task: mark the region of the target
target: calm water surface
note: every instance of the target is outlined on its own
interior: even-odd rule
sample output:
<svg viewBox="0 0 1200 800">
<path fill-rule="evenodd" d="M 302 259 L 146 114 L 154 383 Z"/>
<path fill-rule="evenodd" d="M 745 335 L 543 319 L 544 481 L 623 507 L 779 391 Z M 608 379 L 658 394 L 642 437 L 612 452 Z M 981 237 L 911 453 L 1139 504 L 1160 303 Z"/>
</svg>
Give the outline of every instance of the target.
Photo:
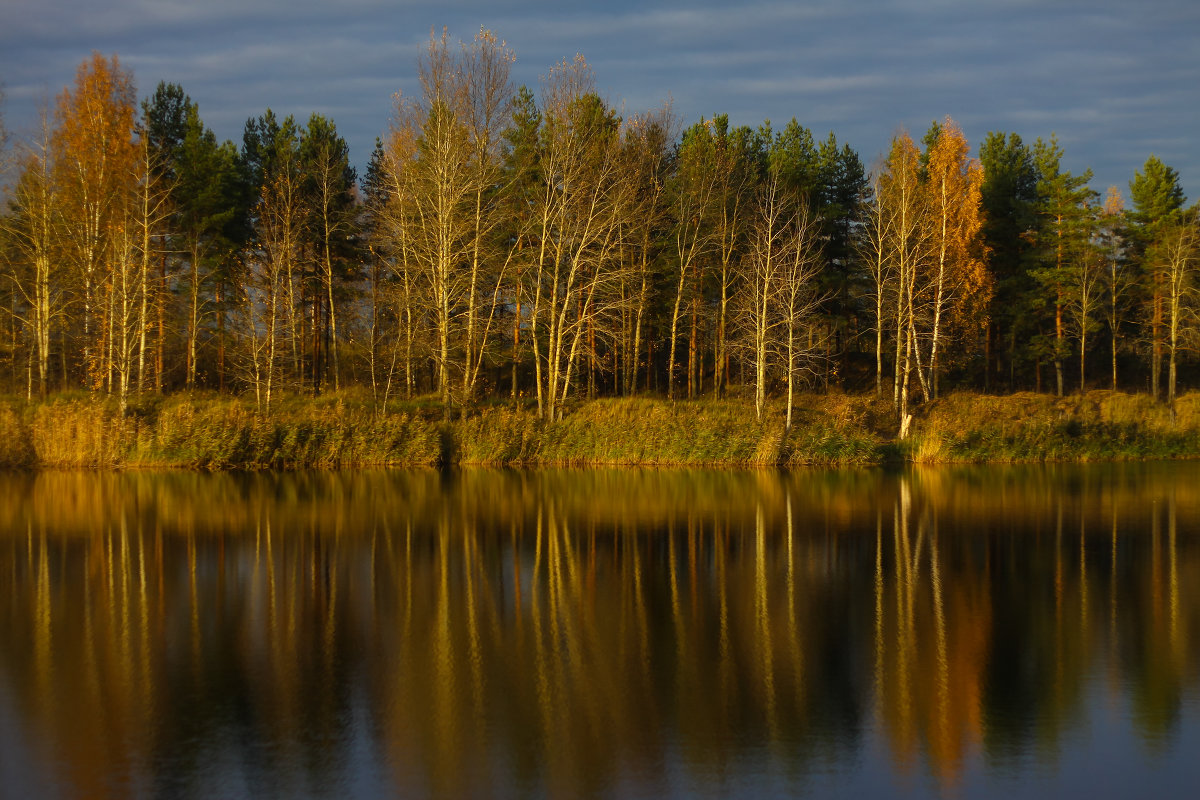
<svg viewBox="0 0 1200 800">
<path fill-rule="evenodd" d="M 1200 782 L 1200 464 L 837 472 L 495 471 L 216 475 L 173 473 L 0 475 L 0 797 L 654 797 L 673 796 L 1076 797 L 1192 796 Z"/>
</svg>

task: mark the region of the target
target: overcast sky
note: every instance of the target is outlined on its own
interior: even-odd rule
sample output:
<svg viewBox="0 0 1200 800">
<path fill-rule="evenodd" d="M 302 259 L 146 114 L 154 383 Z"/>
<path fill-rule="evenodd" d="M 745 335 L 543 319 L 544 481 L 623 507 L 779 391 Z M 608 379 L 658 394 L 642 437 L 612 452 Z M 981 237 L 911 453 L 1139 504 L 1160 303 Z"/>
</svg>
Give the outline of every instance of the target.
<svg viewBox="0 0 1200 800">
<path fill-rule="evenodd" d="M 33 129 L 39 104 L 72 82 L 76 66 L 94 50 L 118 57 L 134 73 L 140 96 L 149 95 L 160 81 L 178 82 L 199 106 L 202 118 L 219 136 L 240 143 L 244 121 L 269 107 L 304 121 L 314 110 L 333 118 L 361 168 L 388 122 L 394 91 L 414 91 L 417 56 L 434 28 L 448 27 L 452 38 L 470 39 L 482 25 L 506 40 L 516 53 L 515 82 L 534 86 L 555 62 L 581 52 L 594 68 L 599 86 L 609 101 L 634 113 L 669 100 L 682 123 L 725 112 L 735 124 L 785 123 L 794 116 L 820 139 L 832 130 L 871 166 L 896 131 L 905 127 L 918 139 L 932 121 L 950 115 L 962 126 L 975 151 L 987 131 L 1018 132 L 1027 143 L 1055 132 L 1065 150 L 1064 167 L 1076 173 L 1093 168 L 1095 190 L 1116 184 L 1128 196 L 1128 182 L 1152 152 L 1179 171 L 1190 203 L 1200 194 L 1200 2 L 1194 0 L 794 0 L 790 2 L 587 2 L 434 2 L 353 0 L 4 0 L 0 9 L 0 79 L 7 96 L 3 111 L 7 126 L 18 135 Z"/>
</svg>

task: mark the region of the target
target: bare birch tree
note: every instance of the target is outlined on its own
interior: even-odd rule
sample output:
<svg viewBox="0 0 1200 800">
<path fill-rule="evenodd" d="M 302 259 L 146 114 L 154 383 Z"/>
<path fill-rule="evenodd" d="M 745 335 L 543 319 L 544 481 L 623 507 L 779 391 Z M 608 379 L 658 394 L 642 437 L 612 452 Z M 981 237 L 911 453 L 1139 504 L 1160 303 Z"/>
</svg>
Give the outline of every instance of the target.
<svg viewBox="0 0 1200 800">
<path fill-rule="evenodd" d="M 983 171 L 979 162 L 968 157 L 969 150 L 965 136 L 953 120 L 948 117 L 937 128 L 936 140 L 928 147 L 925 186 L 927 196 L 926 207 L 930 215 L 929 233 L 931 250 L 929 285 L 932 316 L 929 333 L 928 386 L 931 397 L 937 397 L 941 349 L 951 317 L 964 324 L 969 316 L 983 317 L 991 292 L 991 280 L 983 262 L 980 232 L 982 227 L 981 194 Z"/>
<path fill-rule="evenodd" d="M 862 214 L 860 232 L 856 245 L 860 260 L 869 274 L 871 281 L 868 293 L 873 305 L 873 330 L 875 341 L 875 395 L 882 398 L 883 358 L 885 331 L 890 318 L 886 310 L 894 300 L 897 276 L 894 261 L 888 247 L 892 234 L 890 229 L 891 219 L 887 205 L 880 201 L 881 189 L 880 173 L 876 171 L 869 179 L 870 198 L 861 204 Z"/>
<path fill-rule="evenodd" d="M 619 254 L 621 211 L 627 206 L 624 194 L 629 187 L 622 165 L 619 120 L 595 93 L 594 78 L 582 55 L 554 66 L 542 87 L 543 129 L 539 173 L 527 238 L 534 243 L 536 257 L 528 275 L 533 285 L 524 292 L 533 301 L 530 313 L 531 342 L 534 350 L 539 416 L 546 419 L 559 419 L 569 393 L 586 325 L 619 295 Z"/>
<path fill-rule="evenodd" d="M 771 172 L 759 190 L 754 209 L 747 250 L 741 262 L 745 304 L 741 316 L 748 356 L 754 370 L 755 408 L 757 419 L 761 421 L 765 413 L 768 369 L 777 328 L 781 322 L 776 310 L 781 271 L 791 255 L 789 229 L 794 207 L 776 172 Z"/>
<path fill-rule="evenodd" d="M 1151 255 L 1165 279 L 1165 303 L 1167 315 L 1167 352 L 1168 358 L 1167 401 L 1173 405 L 1176 395 L 1178 356 L 1187 338 L 1194 336 L 1195 305 L 1197 268 L 1200 263 L 1200 232 L 1194 210 L 1187 213 L 1175 214 L 1176 218 L 1166 225 Z"/>
<path fill-rule="evenodd" d="M 813 334 L 815 318 L 822 301 L 817 282 L 824 263 L 821 244 L 821 222 L 811 211 L 808 201 L 800 197 L 794 207 L 784 243 L 784 254 L 778 276 L 777 300 L 784 333 L 782 347 L 787 396 L 786 407 L 786 428 L 791 430 L 794 394 L 798 375 L 811 367 L 814 354 L 822 345 Z"/>
<path fill-rule="evenodd" d="M 49 391 L 51 340 L 51 327 L 62 312 L 67 297 L 61 268 L 58 199 L 51 171 L 51 132 L 44 112 L 41 118 L 41 136 L 24 152 L 22 168 L 11 198 L 12 215 L 2 217 L 11 241 L 22 263 L 11 275 L 28 311 L 23 322 L 29 334 L 31 363 L 27 385 L 27 396 L 32 399 L 35 372 L 38 395 L 45 397 Z"/>
<path fill-rule="evenodd" d="M 893 138 L 889 156 L 880 175 L 877 203 L 882 204 L 888 233 L 887 248 L 894 266 L 896 283 L 894 315 L 895 347 L 893 402 L 899 415 L 901 439 L 907 434 L 910 421 L 909 398 L 911 377 L 914 371 L 922 377 L 917 325 L 925 298 L 922 289 L 917 286 L 928 256 L 928 217 L 925 194 L 920 184 L 920 165 L 919 152 L 908 133 L 902 133 Z"/>
<path fill-rule="evenodd" d="M 67 261 L 72 265 L 82 287 L 82 349 L 87 385 L 98 387 L 111 384 L 107 317 L 112 299 L 104 296 L 112 254 L 111 231 L 136 156 L 133 139 L 133 126 L 136 101 L 132 75 L 121 67 L 115 56 L 108 60 L 95 53 L 78 67 L 73 90 L 63 90 L 58 99 L 53 144 L 53 170 L 61 201 L 63 225 L 61 230 Z"/>
</svg>

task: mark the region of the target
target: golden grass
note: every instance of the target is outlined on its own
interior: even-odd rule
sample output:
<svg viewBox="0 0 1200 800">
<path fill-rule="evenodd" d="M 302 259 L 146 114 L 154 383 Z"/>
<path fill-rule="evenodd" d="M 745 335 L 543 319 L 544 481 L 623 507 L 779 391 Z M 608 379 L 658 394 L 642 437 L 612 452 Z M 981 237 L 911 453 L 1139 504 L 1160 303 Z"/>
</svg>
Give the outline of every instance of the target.
<svg viewBox="0 0 1200 800">
<path fill-rule="evenodd" d="M 891 401 L 866 395 L 814 394 L 797 398 L 791 429 L 786 429 L 782 404 L 772 405 L 760 423 L 751 405 L 739 399 L 670 402 L 659 398 L 603 399 L 582 403 L 556 422 L 540 421 L 532 409 L 490 406 L 445 424 L 436 405 L 406 404 L 378 414 L 368 393 L 351 391 L 314 398 L 283 396 L 266 415 L 248 400 L 213 394 L 140 398 L 122 418 L 111 401 L 79 393 L 38 403 L 0 402 L 0 467 L 110 468 L 151 466 L 156 467 L 280 469 L 451 464 L 508 465 L 657 465 L 785 466 L 877 463 L 893 459 L 913 462 L 1083 460 L 1200 456 L 1200 392 L 1182 395 L 1173 410 L 1142 395 L 1097 391 L 1060 398 L 1026 392 L 1002 397 L 957 392 L 917 408 L 911 437 L 900 443 Z"/>
</svg>

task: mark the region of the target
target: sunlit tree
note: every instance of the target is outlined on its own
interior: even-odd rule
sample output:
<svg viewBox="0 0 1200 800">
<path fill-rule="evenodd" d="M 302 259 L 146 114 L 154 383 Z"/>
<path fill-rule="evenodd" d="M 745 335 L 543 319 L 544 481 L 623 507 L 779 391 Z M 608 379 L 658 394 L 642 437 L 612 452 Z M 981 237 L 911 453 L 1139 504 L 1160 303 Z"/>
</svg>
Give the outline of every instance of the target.
<svg viewBox="0 0 1200 800">
<path fill-rule="evenodd" d="M 1166 401 L 1173 404 L 1176 397 L 1178 355 L 1187 343 L 1195 338 L 1197 271 L 1200 266 L 1200 230 L 1196 210 L 1192 210 L 1178 214 L 1161 228 L 1155 243 L 1146 255 L 1152 270 L 1162 276 L 1164 286 L 1163 299 L 1165 311 L 1166 345 L 1168 365 Z"/>
<path fill-rule="evenodd" d="M 1166 339 L 1169 335 L 1169 310 L 1170 276 L 1162 270 L 1171 259 L 1158 255 L 1151 255 L 1151 250 L 1173 238 L 1179 214 L 1183 206 L 1184 196 L 1177 172 L 1152 155 L 1130 183 L 1132 205 L 1130 234 L 1133 257 L 1143 266 L 1143 276 L 1149 284 L 1144 288 L 1148 295 L 1147 310 L 1151 364 L 1151 394 L 1157 398 L 1161 396 L 1161 373 L 1163 356 L 1169 346 Z"/>
<path fill-rule="evenodd" d="M 892 222 L 887 205 L 878 201 L 881 187 L 881 176 L 877 169 L 870 176 L 866 195 L 860 205 L 858 234 L 855 241 L 859 262 L 870 278 L 865 294 L 872 308 L 872 331 L 874 335 L 875 375 L 875 396 L 881 398 L 884 368 L 884 351 L 885 329 L 888 325 L 891 304 L 895 301 L 890 296 L 896 289 L 895 263 L 888 248 L 891 237 L 890 226 Z"/>
<path fill-rule="evenodd" d="M 927 151 L 925 188 L 927 196 L 926 206 L 930 215 L 929 228 L 931 253 L 929 259 L 932 317 L 930 324 L 929 384 L 933 397 L 937 396 L 941 345 L 948 327 L 974 332 L 983 330 L 993 282 L 983 259 L 981 193 L 984 172 L 978 161 L 969 158 L 966 138 L 953 120 L 948 117 L 937 128 L 937 133 Z M 959 342 L 968 346 L 975 343 L 960 335 Z"/>
<path fill-rule="evenodd" d="M 9 214 L 3 217 L 4 229 L 12 254 L 9 276 L 21 297 L 24 309 L 23 326 L 27 332 L 30 366 L 26 392 L 30 398 L 34 394 L 35 373 L 38 394 L 43 397 L 49 392 L 52 325 L 61 323 L 68 289 L 63 272 L 59 231 L 59 198 L 51 170 L 51 132 L 48 120 L 43 113 L 40 137 L 23 149 L 18 177 L 11 190 Z"/>
<path fill-rule="evenodd" d="M 560 418 L 572 385 L 588 325 L 619 299 L 621 226 L 630 185 L 622 163 L 620 119 L 596 94 L 593 73 L 582 56 L 556 64 L 542 85 L 542 126 L 537 187 L 531 199 L 530 222 L 524 237 L 535 250 L 525 295 L 530 300 L 529 323 L 534 356 L 539 416 L 549 419 Z"/>
<path fill-rule="evenodd" d="M 807 198 L 801 196 L 796 199 L 786 233 L 784 256 L 778 274 L 778 288 L 775 297 L 782 329 L 780 346 L 786 389 L 785 428 L 790 429 L 792 425 L 795 390 L 801 374 L 814 366 L 817 350 L 823 343 L 816 333 L 817 314 L 822 299 L 818 280 L 827 263 L 822 244 L 821 222 L 811 210 Z"/>
<path fill-rule="evenodd" d="M 54 179 L 60 199 L 63 251 L 79 283 L 82 321 L 81 341 L 86 385 L 111 388 L 111 363 L 108 358 L 111 283 L 109 271 L 113 263 L 113 236 L 138 155 L 134 141 L 135 91 L 132 75 L 121 66 L 116 56 L 107 59 L 95 53 L 78 67 L 73 87 L 62 92 L 57 99 L 52 145 Z"/>
<path fill-rule="evenodd" d="M 701 290 L 700 263 L 717 247 L 716 228 L 713 223 L 720 180 L 721 159 L 709 121 L 702 120 L 685 131 L 676 153 L 671 191 L 675 276 L 675 287 L 668 342 L 667 381 L 667 397 L 674 400 L 676 355 L 681 308 L 699 296 Z M 691 373 L 689 368 L 689 396 L 693 395 Z"/>
<path fill-rule="evenodd" d="M 243 272 L 242 286 L 251 359 L 256 389 L 269 407 L 274 387 L 286 374 L 294 386 L 302 383 L 303 317 L 299 296 L 303 267 L 303 249 L 311 217 L 305 193 L 300 154 L 300 129 L 290 115 L 280 124 L 269 109 L 264 115 L 246 123 L 242 159 L 249 169 L 257 200 L 252 208 L 253 234 L 249 256 Z"/>
<path fill-rule="evenodd" d="M 511 257 L 513 240 L 499 234 L 503 217 L 501 149 L 513 92 L 508 73 L 514 56 L 505 44 L 485 29 L 456 53 L 446 32 L 432 38 L 419 64 L 420 92 L 413 100 L 397 99 L 388 164 L 394 175 L 396 206 L 390 219 L 404 244 L 403 253 L 428 291 L 433 310 L 434 352 L 438 389 L 446 416 L 450 414 L 452 366 L 461 367 L 462 402 L 469 403 L 478 380 L 500 302 L 500 291 Z"/>
<path fill-rule="evenodd" d="M 614 340 L 611 351 L 620 364 L 613 364 L 614 380 L 620 383 L 619 391 L 628 396 L 636 393 L 643 342 L 647 337 L 664 255 L 670 248 L 665 235 L 672 227 L 672 195 L 668 184 L 673 164 L 671 149 L 673 121 L 669 104 L 650 112 L 633 115 L 622 128 L 622 155 L 631 189 L 623 195 L 627 204 L 621 213 L 621 250 L 619 322 L 609 326 Z M 693 363 L 689 359 L 689 392 L 692 388 Z M 674 387 L 669 377 L 669 390 Z M 647 372 L 651 368 L 647 357 Z"/>
<path fill-rule="evenodd" d="M 907 133 L 902 133 L 893 138 L 889 155 L 880 174 L 877 202 L 882 205 L 886 231 L 885 250 L 892 264 L 893 290 L 890 294 L 894 299 L 893 326 L 895 345 L 893 403 L 898 412 L 902 436 L 906 435 L 910 417 L 908 412 L 911 379 L 914 372 L 922 378 L 918 323 L 925 310 L 926 294 L 917 282 L 926 272 L 930 241 L 928 197 L 921 184 L 920 151 Z"/>
<path fill-rule="evenodd" d="M 1064 360 L 1069 353 L 1067 316 L 1073 263 L 1077 263 L 1087 245 L 1091 233 L 1089 208 L 1095 205 L 1095 193 L 1087 186 L 1093 176 L 1090 169 L 1077 176 L 1061 169 L 1062 148 L 1053 134 L 1048 142 L 1038 138 L 1032 151 L 1039 174 L 1038 189 L 1038 228 L 1039 266 L 1034 275 L 1042 291 L 1042 300 L 1053 313 L 1053 343 L 1051 353 L 1055 368 L 1056 394 L 1062 396 L 1064 392 Z"/>
<path fill-rule="evenodd" d="M 299 154 L 302 169 L 307 210 L 311 218 L 308 229 L 315 252 L 315 260 L 324 301 L 329 334 L 329 351 L 334 390 L 341 389 L 337 300 L 339 285 L 353 278 L 357 265 L 353 246 L 356 218 L 356 202 L 354 192 L 357 171 L 350 164 L 349 148 L 331 121 L 319 114 L 312 114 L 301 138 Z"/>
<path fill-rule="evenodd" d="M 1104 261 L 1104 288 L 1106 307 L 1106 319 L 1109 329 L 1111 364 L 1111 388 L 1115 391 L 1118 386 L 1118 355 L 1121 344 L 1120 330 L 1128 315 L 1130 298 L 1136 285 L 1127 257 L 1124 230 L 1126 226 L 1123 199 L 1118 188 L 1111 185 L 1106 195 L 1099 222 L 1097 243 Z"/>
</svg>

